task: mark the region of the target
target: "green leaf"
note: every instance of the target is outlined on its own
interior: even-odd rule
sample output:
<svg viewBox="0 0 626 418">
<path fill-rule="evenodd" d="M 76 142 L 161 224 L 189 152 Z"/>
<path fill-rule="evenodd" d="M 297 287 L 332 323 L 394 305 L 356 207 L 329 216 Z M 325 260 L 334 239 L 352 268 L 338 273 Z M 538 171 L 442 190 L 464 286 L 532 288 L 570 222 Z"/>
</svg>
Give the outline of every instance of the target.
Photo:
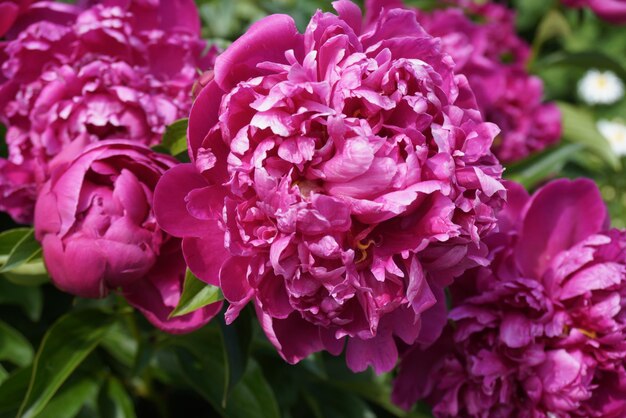
<svg viewBox="0 0 626 418">
<path fill-rule="evenodd" d="M 216 366 L 210 366 L 210 362 L 206 362 L 206 358 L 201 359 L 184 349 L 178 348 L 176 352 L 181 371 L 190 385 L 212 405 L 222 416 L 230 418 L 279 418 L 280 414 L 277 403 L 271 388 L 263 376 L 261 371 L 254 361 L 250 360 L 248 364 L 248 369 L 242 379 L 234 388 L 225 407 L 222 404 L 222 390 L 215 383 L 224 372 L 224 365 Z"/>
<path fill-rule="evenodd" d="M 32 346 L 26 338 L 19 332 L 4 322 L 0 320 L 0 360 L 7 360 L 20 367 L 25 367 L 31 364 L 34 354 Z"/>
<path fill-rule="evenodd" d="M 42 290 L 37 287 L 18 286 L 5 280 L 0 280 L 0 305 L 15 305 L 21 308 L 31 321 L 36 322 L 40 319 L 43 305 L 43 301 Z"/>
<path fill-rule="evenodd" d="M 533 56 L 537 56 L 543 44 L 548 40 L 556 37 L 565 38 L 569 37 L 571 35 L 572 31 L 569 24 L 563 15 L 557 9 L 551 9 L 545 16 L 539 25 L 536 32 L 532 48 L 533 52 Z"/>
<path fill-rule="evenodd" d="M 252 317 L 249 309 L 243 309 L 234 323 L 227 326 L 222 315 L 218 319 L 223 340 L 223 352 L 226 362 L 224 394 L 222 402 L 224 408 L 227 404 L 227 398 L 235 386 L 243 376 L 247 366 L 253 334 Z"/>
<path fill-rule="evenodd" d="M 541 68 L 548 67 L 562 66 L 567 67 L 575 67 L 585 69 L 592 69 L 609 70 L 617 74 L 622 80 L 626 81 L 626 70 L 618 61 L 603 53 L 595 51 L 585 51 L 583 52 L 557 52 L 542 59 L 537 63 Z"/>
<path fill-rule="evenodd" d="M 584 145 L 588 149 L 593 151 L 613 168 L 616 170 L 620 168 L 621 164 L 619 159 L 611 148 L 608 142 L 597 129 L 595 120 L 591 114 L 585 110 L 563 102 L 559 102 L 558 104 L 562 114 L 563 126 L 563 139 Z"/>
<path fill-rule="evenodd" d="M 307 385 L 307 390 L 303 392 L 304 398 L 311 408 L 317 412 L 315 415 L 324 418 L 376 418 L 376 415 L 366 403 L 358 397 L 345 391 L 339 392 L 334 388 L 324 382 Z"/>
<path fill-rule="evenodd" d="M 13 249 L 19 242 L 21 240 L 33 230 L 30 228 L 14 228 L 0 233 L 0 263 L 4 264 L 10 253 Z"/>
<path fill-rule="evenodd" d="M 35 358 L 33 365 L 33 370 L 27 394 L 21 405 L 18 417 L 23 418 L 31 418 L 40 413 L 63 383 L 86 357 L 99 344 L 113 324 L 114 317 L 97 310 L 85 310 L 83 311 L 74 311 L 60 318 L 45 334 Z"/>
<path fill-rule="evenodd" d="M 184 118 L 176 121 L 167 127 L 162 140 L 161 146 L 168 150 L 171 155 L 175 156 L 183 153 L 187 151 L 187 137 L 188 119 Z"/>
<path fill-rule="evenodd" d="M 103 339 L 101 345 L 105 350 L 119 362 L 129 369 L 132 368 L 138 353 L 139 344 L 135 336 L 131 332 L 128 326 L 121 321 L 117 321 L 112 327 Z M 133 321 L 132 315 L 135 314 L 132 312 L 128 312 L 129 322 Z"/>
<path fill-rule="evenodd" d="M 34 232 L 32 229 L 22 237 L 13 248 L 9 254 L 4 265 L 0 270 L 0 273 L 4 273 L 13 270 L 41 254 L 41 247 L 34 237 Z"/>
<path fill-rule="evenodd" d="M 48 273 L 40 253 L 29 261 L 15 268 L 8 272 L 3 273 L 4 277 L 11 282 L 21 286 L 38 286 L 49 281 Z"/>
<path fill-rule="evenodd" d="M 279 418 L 280 416 L 274 393 L 254 360 L 249 360 L 243 377 L 233 388 L 225 408 L 222 404 L 224 393 L 223 386 L 219 383 L 225 380 L 226 366 L 222 353 L 224 349 L 221 335 L 218 328 L 212 324 L 191 334 L 169 339 L 167 343 L 174 346 L 174 351 L 178 364 L 177 369 L 188 384 L 198 393 L 210 403 L 213 408 L 223 416 L 229 418 Z"/>
<path fill-rule="evenodd" d="M 348 369 L 343 358 L 327 355 L 320 353 L 324 369 L 328 371 L 328 375 L 324 383 L 339 390 L 346 391 L 375 404 L 396 416 L 402 416 L 406 413 L 390 402 L 391 392 L 391 388 L 389 384 L 385 379 L 386 375 L 376 376 L 371 369 L 361 373 L 355 373 Z"/>
<path fill-rule="evenodd" d="M 133 401 L 120 381 L 114 377 L 110 377 L 107 381 L 100 394 L 98 401 L 100 416 L 102 418 L 136 418 Z"/>
<path fill-rule="evenodd" d="M 8 379 L 9 375 L 9 374 L 4 367 L 0 364 L 0 384 L 1 386 L 3 382 Z"/>
<path fill-rule="evenodd" d="M 223 385 L 225 369 L 225 365 L 223 360 L 221 336 L 218 329 L 211 325 L 189 335 L 167 340 L 168 344 L 174 345 L 174 351 L 178 365 L 178 369 L 187 383 L 199 394 L 204 398 L 218 411 L 223 411 L 221 404 L 223 397 Z"/>
<path fill-rule="evenodd" d="M 0 158 L 8 158 L 8 147 L 6 141 L 6 127 L 2 124 L 0 124 Z"/>
<path fill-rule="evenodd" d="M 15 418 L 20 406 L 21 401 L 25 396 L 28 386 L 30 377 L 32 373 L 32 367 L 28 367 L 19 369 L 0 385 L 0 418 Z"/>
<path fill-rule="evenodd" d="M 90 376 L 86 376 L 75 379 L 71 379 L 65 384 L 61 388 L 58 393 L 48 404 L 41 413 L 37 415 L 37 418 L 74 418 L 81 410 L 87 401 L 93 398 L 97 395 L 100 384 L 97 380 Z"/>
<path fill-rule="evenodd" d="M 260 368 L 254 359 L 250 359 L 245 373 L 242 379 L 234 388 L 230 396 L 230 400 L 226 409 L 228 417 L 237 417 L 280 418 L 280 413 L 278 405 L 272 389 L 266 380 Z"/>
<path fill-rule="evenodd" d="M 539 183 L 544 180 L 557 175 L 563 168 L 563 166 L 585 147 L 581 144 L 575 143 L 569 143 L 556 148 L 549 149 L 528 159 L 509 167 L 505 172 L 505 177 L 521 184 L 528 189 L 532 189 Z"/>
<path fill-rule="evenodd" d="M 199 279 L 187 268 L 182 293 L 178 305 L 169 316 L 170 318 L 184 315 L 208 305 L 223 300 L 224 298 L 219 287 L 207 284 Z"/>
</svg>

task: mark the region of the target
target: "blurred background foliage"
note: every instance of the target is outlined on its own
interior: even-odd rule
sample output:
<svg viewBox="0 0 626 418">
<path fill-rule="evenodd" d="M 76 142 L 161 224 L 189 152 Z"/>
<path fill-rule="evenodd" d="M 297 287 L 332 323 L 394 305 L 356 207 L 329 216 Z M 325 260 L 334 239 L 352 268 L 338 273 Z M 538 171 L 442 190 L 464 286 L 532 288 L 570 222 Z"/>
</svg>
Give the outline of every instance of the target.
<svg viewBox="0 0 626 418">
<path fill-rule="evenodd" d="M 75 298 L 60 292 L 47 282 L 39 248 L 28 230 L 7 231 L 15 226 L 6 215 L 0 215 L 0 281 L 0 417 L 81 418 L 183 417 L 284 418 L 428 417 L 427 409 L 419 406 L 408 414 L 389 403 L 391 374 L 376 376 L 370 371 L 358 374 L 349 373 L 343 359 L 319 353 L 293 367 L 282 361 L 259 330 L 250 310 L 228 328 L 216 320 L 201 330 L 186 336 L 169 336 L 153 328 L 118 296 L 96 301 Z M 598 119 L 626 120 L 626 101 L 623 97 L 613 105 L 588 106 L 577 94 L 577 83 L 589 69 L 610 70 L 626 82 L 626 38 L 622 29 L 604 23 L 587 10 L 564 10 L 556 0 L 514 0 L 506 3 L 518 11 L 518 29 L 534 50 L 529 70 L 544 79 L 547 99 L 559 102 L 564 118 L 564 139 L 559 145 L 507 168 L 506 176 L 532 189 L 550 178 L 588 176 L 597 181 L 608 204 L 615 226 L 626 227 L 626 161 L 617 156 L 597 128 Z M 204 23 L 203 36 L 225 47 L 245 31 L 251 23 L 271 13 L 290 14 L 302 29 L 317 8 L 330 10 L 329 0 L 198 0 L 198 4 Z M 419 7 L 437 7 L 436 0 L 407 1 Z M 6 145 L 1 140 L 0 153 L 6 156 Z M 0 139 L 5 132 L 0 126 Z"/>
</svg>

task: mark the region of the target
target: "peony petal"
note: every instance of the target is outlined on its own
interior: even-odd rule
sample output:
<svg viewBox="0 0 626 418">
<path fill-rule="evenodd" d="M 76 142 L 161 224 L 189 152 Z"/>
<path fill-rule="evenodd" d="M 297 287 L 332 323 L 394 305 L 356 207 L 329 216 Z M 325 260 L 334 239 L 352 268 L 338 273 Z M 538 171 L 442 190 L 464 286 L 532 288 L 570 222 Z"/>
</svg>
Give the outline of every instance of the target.
<svg viewBox="0 0 626 418">
<path fill-rule="evenodd" d="M 516 260 L 523 274 L 529 277 L 541 277 L 550 264 L 553 257 L 561 251 L 568 249 L 589 236 L 605 229 L 608 221 L 607 210 L 597 187 L 593 181 L 585 179 L 571 180 L 557 180 L 550 183 L 536 192 L 529 202 L 524 218 L 516 253 Z"/>
<path fill-rule="evenodd" d="M 289 50 L 294 50 L 297 56 L 301 55 L 302 47 L 302 35 L 298 31 L 294 21 L 290 16 L 274 14 L 260 20 L 255 23 L 223 53 L 217 58 L 215 66 L 215 81 L 222 90 L 228 91 L 240 82 L 263 74 L 263 70 L 257 68 L 257 63 L 266 62 L 286 63 L 285 52 Z"/>
<path fill-rule="evenodd" d="M 179 237 L 200 237 L 204 235 L 206 228 L 210 227 L 211 222 L 193 217 L 187 209 L 186 198 L 191 191 L 207 187 L 209 185 L 206 181 L 196 170 L 193 164 L 181 164 L 167 171 L 159 181 L 154 191 L 154 211 L 160 227 L 172 235 Z"/>
<path fill-rule="evenodd" d="M 356 338 L 349 338 L 346 350 L 346 362 L 349 368 L 354 372 L 362 372 L 366 370 L 368 366 L 372 366 L 375 373 L 379 374 L 391 371 L 394 367 L 398 358 L 398 353 L 392 335 L 382 335 L 379 333 L 375 337 L 367 340 Z"/>
<path fill-rule="evenodd" d="M 215 225 L 207 228 L 207 235 L 201 238 L 187 237 L 183 239 L 182 247 L 186 262 L 191 271 L 200 279 L 205 282 L 215 286 L 219 286 L 219 273 L 225 260 L 229 258 L 230 254 L 224 247 L 224 243 L 223 232 Z"/>
</svg>

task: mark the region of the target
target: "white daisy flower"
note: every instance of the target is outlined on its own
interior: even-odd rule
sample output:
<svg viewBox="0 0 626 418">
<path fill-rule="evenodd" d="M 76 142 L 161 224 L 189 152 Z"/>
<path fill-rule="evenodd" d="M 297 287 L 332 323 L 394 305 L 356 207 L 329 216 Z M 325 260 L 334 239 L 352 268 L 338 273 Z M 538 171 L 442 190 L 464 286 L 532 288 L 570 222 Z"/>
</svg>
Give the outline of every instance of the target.
<svg viewBox="0 0 626 418">
<path fill-rule="evenodd" d="M 624 86 L 622 80 L 614 73 L 610 71 L 601 71 L 594 69 L 588 71 L 578 83 L 578 93 L 582 100 L 591 105 L 602 104 L 611 104 L 616 102 L 622 98 L 624 94 Z"/>
<path fill-rule="evenodd" d="M 597 123 L 597 127 L 601 134 L 606 138 L 615 154 L 622 156 L 626 155 L 626 125 L 618 121 L 600 120 Z"/>
</svg>

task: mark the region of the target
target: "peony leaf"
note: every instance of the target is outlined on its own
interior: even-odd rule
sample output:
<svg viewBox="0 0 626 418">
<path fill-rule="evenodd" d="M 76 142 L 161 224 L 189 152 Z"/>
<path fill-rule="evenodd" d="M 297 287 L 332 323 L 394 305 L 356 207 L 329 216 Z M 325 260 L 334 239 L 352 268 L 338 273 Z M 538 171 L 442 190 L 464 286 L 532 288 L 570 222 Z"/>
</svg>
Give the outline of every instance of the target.
<svg viewBox="0 0 626 418">
<path fill-rule="evenodd" d="M 168 126 L 166 128 L 162 141 L 161 146 L 167 150 L 173 157 L 187 152 L 187 137 L 188 119 L 184 118 L 176 121 Z"/>
<path fill-rule="evenodd" d="M 595 153 L 616 170 L 620 168 L 621 164 L 619 159 L 611 148 L 608 142 L 597 129 L 595 121 L 591 114 L 583 109 L 573 106 L 570 104 L 559 102 L 558 104 L 562 114 L 563 122 L 563 138 L 568 141 L 581 144 Z"/>
<path fill-rule="evenodd" d="M 583 144 L 573 143 L 565 144 L 558 147 L 548 149 L 521 162 L 510 166 L 505 172 L 505 178 L 512 180 L 521 184 L 527 189 L 531 189 L 542 181 L 555 176 L 562 170 L 565 164 L 584 148 Z"/>
<path fill-rule="evenodd" d="M 33 357 L 33 348 L 27 339 L 18 331 L 4 322 L 0 320 L 0 361 L 7 360 L 20 367 L 25 367 L 31 364 Z"/>
<path fill-rule="evenodd" d="M 27 390 L 30 377 L 32 373 L 32 366 L 19 369 L 9 376 L 0 386 L 0 418 L 15 418 L 20 406 L 20 402 L 24 397 Z"/>
<path fill-rule="evenodd" d="M 208 305 L 220 301 L 224 299 L 220 288 L 206 283 L 197 278 L 189 269 L 187 269 L 182 293 L 178 304 L 174 310 L 170 314 L 170 318 L 184 315 Z"/>
<path fill-rule="evenodd" d="M 240 313 L 236 321 L 230 325 L 227 326 L 222 315 L 218 318 L 223 340 L 223 350 L 226 361 L 225 380 L 224 395 L 222 401 L 222 406 L 226 407 L 227 403 L 227 399 L 235 386 L 243 376 L 247 366 L 253 334 L 252 320 L 252 316 L 249 309 L 244 309 Z"/>
<path fill-rule="evenodd" d="M 0 158 L 8 158 L 8 146 L 5 139 L 7 130 L 5 126 L 2 124 L 0 124 Z"/>
<path fill-rule="evenodd" d="M 586 51 L 582 52 L 570 53 L 558 52 L 550 55 L 542 59 L 539 65 L 543 68 L 558 66 L 571 67 L 576 67 L 584 69 L 592 69 L 609 70 L 615 73 L 624 81 L 626 81 L 626 70 L 618 61 L 603 53 L 594 51 Z"/>
<path fill-rule="evenodd" d="M 100 384 L 100 382 L 92 377 L 88 376 L 82 377 L 71 379 L 60 389 L 58 393 L 49 403 L 40 414 L 37 415 L 37 418 L 73 418 L 78 414 L 86 403 L 97 395 Z"/>
<path fill-rule="evenodd" d="M 217 370 L 224 372 L 223 365 L 218 369 L 206 364 L 207 356 L 202 359 L 192 355 L 189 351 L 177 348 L 176 352 L 181 370 L 189 384 L 213 406 L 222 416 L 232 418 L 276 418 L 280 417 L 278 405 L 271 388 L 265 379 L 258 365 L 252 360 L 248 363 L 248 367 L 242 379 L 234 388 L 229 398 L 228 404 L 224 407 L 222 403 L 221 389 L 215 383 L 220 374 Z M 207 374 L 207 370 L 211 370 L 211 374 Z"/>
<path fill-rule="evenodd" d="M 533 56 L 537 56 L 543 44 L 550 39 L 557 37 L 566 38 L 570 36 L 572 32 L 572 30 L 567 20 L 558 10 L 552 9 L 545 16 L 538 26 L 532 47 Z"/>
<path fill-rule="evenodd" d="M 21 240 L 33 230 L 30 228 L 14 228 L 0 233 L 0 263 L 6 263 L 6 260 L 13 249 L 19 242 Z"/>
<path fill-rule="evenodd" d="M 0 268 L 0 274 L 14 270 L 28 262 L 37 258 L 41 253 L 41 247 L 34 236 L 34 231 L 31 229 L 22 236 L 9 253 L 2 268 Z M 3 234 L 7 240 L 7 243 L 16 238 L 21 232 L 17 233 L 9 234 Z M 12 231 L 7 231 L 8 233 Z"/>
<path fill-rule="evenodd" d="M 6 280 L 0 280 L 0 305 L 14 305 L 21 308 L 31 321 L 36 322 L 40 320 L 43 304 L 43 297 L 41 289 L 38 287 L 22 286 L 16 285 Z"/>
<path fill-rule="evenodd" d="M 133 401 L 120 381 L 114 377 L 110 377 L 102 389 L 98 399 L 98 403 L 100 415 L 99 416 L 103 418 L 115 418 L 119 417 L 130 418 L 136 418 Z"/>
<path fill-rule="evenodd" d="M 43 339 L 34 360 L 32 373 L 27 393 L 21 405 L 18 417 L 23 418 L 32 418 L 38 415 L 48 403 L 62 384 L 78 366 L 98 345 L 112 326 L 114 322 L 114 317 L 99 310 L 84 310 L 80 311 L 74 311 L 62 317 L 49 328 Z"/>
<path fill-rule="evenodd" d="M 168 339 L 166 345 L 173 346 L 177 361 L 179 370 L 187 384 L 211 404 L 211 405 L 221 416 L 229 418 L 279 418 L 280 414 L 274 392 L 254 359 L 249 359 L 242 378 L 233 388 L 229 396 L 226 406 L 222 405 L 224 394 L 224 389 L 220 382 L 224 382 L 227 365 L 223 356 L 224 346 L 221 334 L 217 326 L 213 323 L 191 334 Z"/>
</svg>

